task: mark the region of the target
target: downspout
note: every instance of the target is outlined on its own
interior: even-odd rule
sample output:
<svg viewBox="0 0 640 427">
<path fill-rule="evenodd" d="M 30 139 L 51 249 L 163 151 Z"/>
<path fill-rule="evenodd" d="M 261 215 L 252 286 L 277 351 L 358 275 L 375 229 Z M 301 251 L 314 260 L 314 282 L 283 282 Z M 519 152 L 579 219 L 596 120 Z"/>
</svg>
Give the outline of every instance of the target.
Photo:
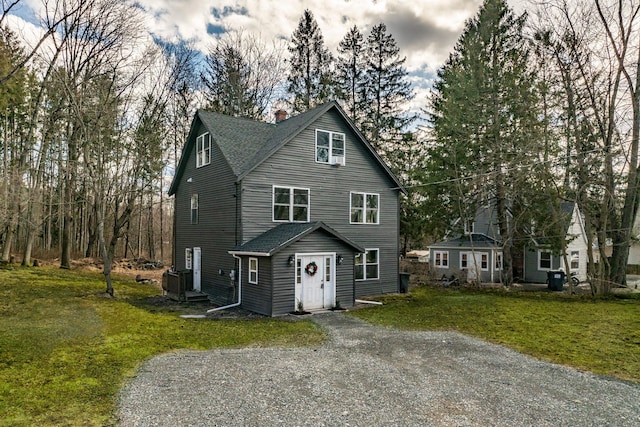
<svg viewBox="0 0 640 427">
<path fill-rule="evenodd" d="M 241 284 L 242 270 L 241 272 L 242 261 L 240 257 L 236 255 L 231 255 L 238 260 L 238 271 L 237 275 L 238 279 L 238 302 L 228 305 L 207 310 L 206 313 L 210 313 L 231 308 L 236 307 L 241 305 L 241 294 L 242 296 L 241 288 Z"/>
</svg>

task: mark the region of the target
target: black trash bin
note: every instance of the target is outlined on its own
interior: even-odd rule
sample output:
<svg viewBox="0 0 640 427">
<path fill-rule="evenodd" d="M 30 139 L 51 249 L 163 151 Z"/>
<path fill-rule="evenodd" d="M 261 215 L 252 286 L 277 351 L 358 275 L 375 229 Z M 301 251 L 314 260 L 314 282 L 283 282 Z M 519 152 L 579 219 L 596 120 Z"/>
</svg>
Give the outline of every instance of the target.
<svg viewBox="0 0 640 427">
<path fill-rule="evenodd" d="M 400 273 L 400 293 L 407 293 L 409 288 L 409 283 L 410 273 L 406 273 L 402 272 L 404 273 Z"/>
<path fill-rule="evenodd" d="M 548 271 L 547 274 L 548 289 L 552 291 L 563 291 L 563 287 L 565 279 L 565 271 Z"/>
</svg>

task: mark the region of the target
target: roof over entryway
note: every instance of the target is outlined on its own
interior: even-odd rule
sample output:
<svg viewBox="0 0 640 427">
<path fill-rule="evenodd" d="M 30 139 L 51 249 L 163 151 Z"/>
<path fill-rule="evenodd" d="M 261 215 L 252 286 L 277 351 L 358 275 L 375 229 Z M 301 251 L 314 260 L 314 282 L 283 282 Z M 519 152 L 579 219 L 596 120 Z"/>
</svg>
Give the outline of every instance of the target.
<svg viewBox="0 0 640 427">
<path fill-rule="evenodd" d="M 231 255 L 271 256 L 307 235 L 314 232 L 319 231 L 323 232 L 353 248 L 357 252 L 364 253 L 365 249 L 355 243 L 321 221 L 306 223 L 287 223 L 279 225 L 265 232 L 251 240 L 228 251 Z"/>
</svg>

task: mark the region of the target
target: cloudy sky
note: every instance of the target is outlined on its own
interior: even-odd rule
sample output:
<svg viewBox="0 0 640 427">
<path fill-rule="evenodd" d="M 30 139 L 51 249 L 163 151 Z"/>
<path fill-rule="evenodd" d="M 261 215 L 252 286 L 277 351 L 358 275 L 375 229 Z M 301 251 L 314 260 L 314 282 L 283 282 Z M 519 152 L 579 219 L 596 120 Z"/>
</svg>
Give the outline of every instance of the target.
<svg viewBox="0 0 640 427">
<path fill-rule="evenodd" d="M 295 29 L 305 9 L 310 9 L 317 20 L 329 49 L 334 52 L 339 42 L 350 28 L 356 24 L 365 36 L 374 25 L 383 21 L 401 49 L 401 54 L 407 58 L 406 67 L 416 90 L 416 103 L 424 103 L 425 92 L 429 86 L 436 71 L 443 63 L 452 49 L 463 28 L 465 20 L 477 13 L 482 0 L 137 0 L 137 4 L 145 11 L 148 29 L 154 36 L 167 40 L 193 40 L 198 47 L 205 51 L 213 37 L 218 37 L 226 32 L 240 29 L 258 35 L 265 41 L 288 40 Z M 21 29 L 23 35 L 34 31 L 29 24 L 38 21 L 30 9 L 29 5 L 36 9 L 43 0 L 23 0 L 11 23 Z"/>
</svg>

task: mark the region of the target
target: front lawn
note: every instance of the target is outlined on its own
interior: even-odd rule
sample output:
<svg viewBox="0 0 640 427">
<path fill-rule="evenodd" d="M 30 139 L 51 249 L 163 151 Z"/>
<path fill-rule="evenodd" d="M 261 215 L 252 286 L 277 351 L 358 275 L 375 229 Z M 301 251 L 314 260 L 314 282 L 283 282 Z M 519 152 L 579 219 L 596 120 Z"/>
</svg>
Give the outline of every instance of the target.
<svg viewBox="0 0 640 427">
<path fill-rule="evenodd" d="M 556 293 L 469 289 L 450 289 L 426 287 L 412 289 L 411 294 L 390 296 L 378 299 L 385 305 L 356 311 L 352 314 L 373 323 L 414 330 L 452 330 L 467 334 L 495 343 L 502 344 L 519 351 L 542 359 L 628 380 L 640 382 L 640 299 L 573 297 Z"/>
<path fill-rule="evenodd" d="M 325 335 L 309 321 L 291 322 L 273 319 L 235 320 L 181 319 L 175 311 L 145 304 L 148 298 L 160 293 L 158 287 L 123 279 L 115 281 L 116 299 L 104 298 L 104 280 L 100 274 L 69 271 L 52 268 L 0 268 L 0 426 L 101 426 L 115 424 L 116 399 L 121 388 L 144 360 L 161 353 L 181 349 L 208 349 L 216 347 L 317 345 L 325 339 Z"/>
</svg>

